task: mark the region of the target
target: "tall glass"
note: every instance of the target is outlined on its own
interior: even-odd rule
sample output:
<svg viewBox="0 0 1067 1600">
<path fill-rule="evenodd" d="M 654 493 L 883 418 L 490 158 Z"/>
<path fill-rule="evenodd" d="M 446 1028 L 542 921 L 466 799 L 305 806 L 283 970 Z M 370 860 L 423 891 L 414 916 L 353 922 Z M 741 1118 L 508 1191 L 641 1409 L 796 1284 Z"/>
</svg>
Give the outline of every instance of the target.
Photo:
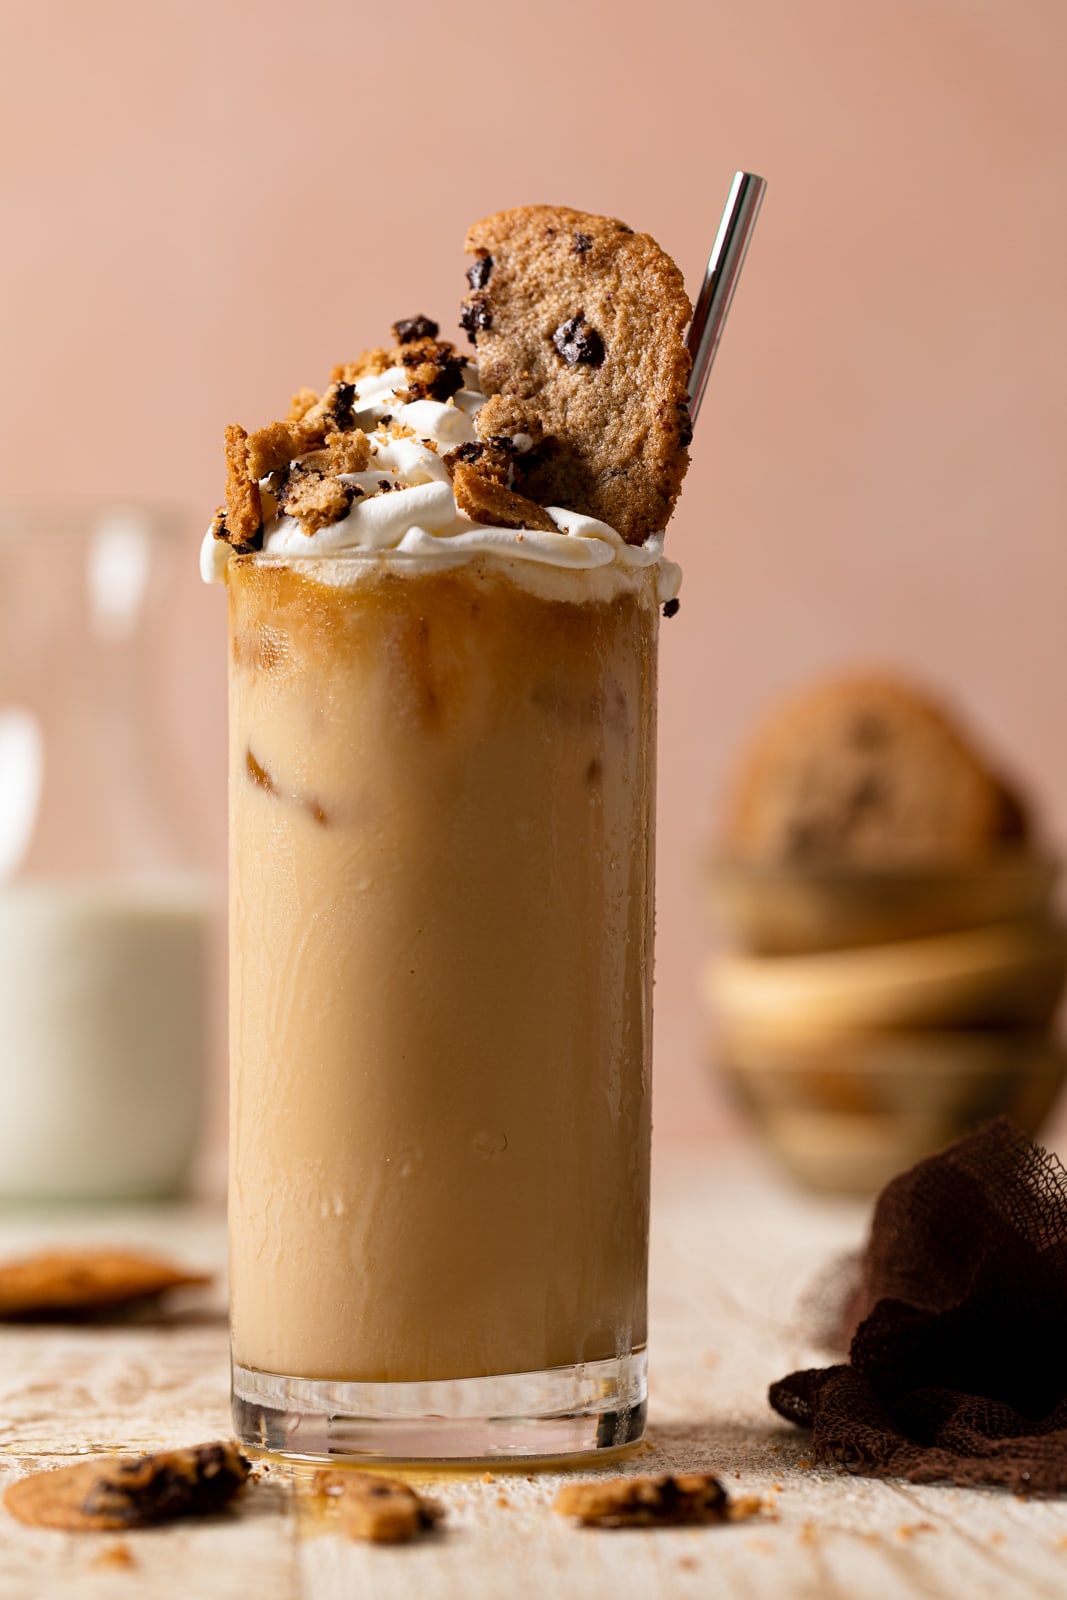
<svg viewBox="0 0 1067 1600">
<path fill-rule="evenodd" d="M 350 553 L 322 560 L 239 557 L 229 563 L 231 694 L 231 1287 L 235 1427 L 243 1441 L 301 1456 L 459 1457 L 558 1453 L 619 1445 L 641 1436 L 645 1406 L 657 600 L 654 569 L 565 570 L 492 555 L 464 561 Z"/>
</svg>

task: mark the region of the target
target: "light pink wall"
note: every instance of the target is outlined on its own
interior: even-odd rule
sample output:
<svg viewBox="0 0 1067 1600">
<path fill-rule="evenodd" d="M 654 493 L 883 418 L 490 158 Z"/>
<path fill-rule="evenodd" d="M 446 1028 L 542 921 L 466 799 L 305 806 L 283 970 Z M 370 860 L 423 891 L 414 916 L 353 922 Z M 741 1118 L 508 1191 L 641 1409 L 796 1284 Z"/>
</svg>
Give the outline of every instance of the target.
<svg viewBox="0 0 1067 1600">
<path fill-rule="evenodd" d="M 426 310 L 450 329 L 463 284 L 462 235 L 468 221 L 505 205 L 550 200 L 619 215 L 660 239 L 696 287 L 733 168 L 745 165 L 768 176 L 770 191 L 700 424 L 690 477 L 669 542 L 688 570 L 682 612 L 663 632 L 658 1015 L 660 1128 L 704 1132 L 724 1115 L 704 1080 L 696 973 L 706 939 L 694 869 L 706 849 L 732 755 L 754 716 L 796 681 L 848 659 L 903 663 L 964 698 L 979 726 L 1034 784 L 1058 840 L 1067 825 L 1067 742 L 1062 735 L 1067 474 L 1067 95 L 1067 7 L 1054 0 L 543 0 L 528 6 L 282 4 L 277 0 L 51 0 L 8 10 L 3 26 L 0 438 L 4 487 L 171 498 L 188 518 L 188 563 L 160 649 L 172 659 L 176 766 L 202 852 L 220 862 L 223 850 L 223 602 L 194 578 L 198 533 L 220 496 L 223 423 L 267 421 L 301 382 L 320 383 L 334 361 L 380 339 L 395 316 Z"/>
</svg>

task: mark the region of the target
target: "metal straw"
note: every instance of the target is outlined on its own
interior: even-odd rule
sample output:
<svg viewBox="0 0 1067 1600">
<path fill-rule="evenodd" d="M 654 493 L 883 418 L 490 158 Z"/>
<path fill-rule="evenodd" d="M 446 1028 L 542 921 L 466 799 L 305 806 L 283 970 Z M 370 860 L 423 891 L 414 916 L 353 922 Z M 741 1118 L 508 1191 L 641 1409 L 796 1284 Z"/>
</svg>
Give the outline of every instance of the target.
<svg viewBox="0 0 1067 1600">
<path fill-rule="evenodd" d="M 766 187 L 764 178 L 740 170 L 735 175 L 708 263 L 686 342 L 693 358 L 689 388 L 691 420 L 695 423 L 709 375 Z"/>
</svg>

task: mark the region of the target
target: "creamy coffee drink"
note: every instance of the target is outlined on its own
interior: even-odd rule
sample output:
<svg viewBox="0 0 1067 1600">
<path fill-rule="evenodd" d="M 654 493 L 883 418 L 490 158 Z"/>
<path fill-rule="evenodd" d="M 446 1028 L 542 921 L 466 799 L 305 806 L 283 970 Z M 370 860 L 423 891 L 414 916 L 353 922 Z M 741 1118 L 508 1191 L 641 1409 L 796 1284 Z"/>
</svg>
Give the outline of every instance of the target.
<svg viewBox="0 0 1067 1600">
<path fill-rule="evenodd" d="M 227 583 L 230 610 L 231 1080 L 230 1238 L 234 1422 L 239 1438 L 296 1456 L 548 1454 L 622 1444 L 640 1437 L 644 1423 L 653 911 L 655 690 L 658 614 L 674 612 L 681 573 L 663 556 L 663 531 L 688 460 L 686 300 L 678 271 L 653 241 L 610 219 L 529 207 L 479 224 L 463 317 L 490 382 L 422 316 L 394 325 L 395 345 L 337 367 L 325 392 L 298 391 L 287 419 L 257 430 L 226 429 L 227 496 L 203 548 L 203 576 Z"/>
<path fill-rule="evenodd" d="M 293 564 L 254 555 L 231 566 L 232 1155 L 230 1221 L 234 1359 L 243 1367 L 316 1378 L 394 1383 L 535 1371 L 627 1355 L 645 1344 L 651 994 L 653 774 L 657 597 L 654 569 L 560 572 L 489 554 L 453 567 L 397 556 Z"/>
</svg>

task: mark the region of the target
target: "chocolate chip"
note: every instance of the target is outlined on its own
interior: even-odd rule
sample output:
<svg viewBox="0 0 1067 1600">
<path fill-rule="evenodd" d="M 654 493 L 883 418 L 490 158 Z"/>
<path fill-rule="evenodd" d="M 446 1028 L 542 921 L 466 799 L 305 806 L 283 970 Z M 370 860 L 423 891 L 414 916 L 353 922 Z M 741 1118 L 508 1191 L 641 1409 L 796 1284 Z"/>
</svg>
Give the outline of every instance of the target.
<svg viewBox="0 0 1067 1600">
<path fill-rule="evenodd" d="M 428 338 L 436 339 L 440 328 L 436 322 L 422 315 L 411 318 L 401 320 L 392 325 L 392 331 L 398 344 L 406 344 L 418 339 Z"/>
<path fill-rule="evenodd" d="M 492 315 L 486 295 L 476 292 L 463 305 L 459 324 L 467 333 L 471 343 L 475 343 L 477 332 L 488 331 L 492 326 Z"/>
<path fill-rule="evenodd" d="M 556 350 L 569 366 L 581 364 L 599 367 L 605 359 L 604 343 L 598 331 L 587 322 L 582 311 L 558 327 L 552 337 Z"/>
<path fill-rule="evenodd" d="M 484 288 L 488 281 L 494 264 L 492 255 L 486 252 L 479 254 L 467 271 L 466 276 L 471 289 L 476 291 Z"/>
<path fill-rule="evenodd" d="M 676 597 L 670 599 L 663 604 L 662 611 L 663 617 L 668 620 L 674 617 L 680 610 L 680 600 Z"/>
<path fill-rule="evenodd" d="M 355 424 L 354 407 L 356 392 L 356 384 L 342 381 L 337 383 L 336 390 L 332 405 L 332 414 L 337 430 L 342 432 L 351 431 Z"/>
<path fill-rule="evenodd" d="M 249 1463 L 230 1445 L 210 1444 L 179 1451 L 161 1453 L 103 1470 L 99 1478 L 90 1485 L 80 1509 L 85 1516 L 107 1518 L 103 1526 L 119 1524 L 137 1527 L 185 1514 L 216 1512 L 235 1494 L 248 1477 Z"/>
<path fill-rule="evenodd" d="M 680 448 L 687 449 L 693 439 L 693 430 L 691 418 L 687 401 L 677 402 L 679 436 L 678 441 Z"/>
<path fill-rule="evenodd" d="M 430 398 L 443 403 L 464 387 L 466 360 L 450 350 L 441 355 L 437 372 L 429 387 Z"/>
<path fill-rule="evenodd" d="M 577 254 L 582 254 L 588 251 L 592 247 L 593 239 L 591 235 L 580 231 L 575 231 L 573 235 L 573 252 Z"/>
</svg>

